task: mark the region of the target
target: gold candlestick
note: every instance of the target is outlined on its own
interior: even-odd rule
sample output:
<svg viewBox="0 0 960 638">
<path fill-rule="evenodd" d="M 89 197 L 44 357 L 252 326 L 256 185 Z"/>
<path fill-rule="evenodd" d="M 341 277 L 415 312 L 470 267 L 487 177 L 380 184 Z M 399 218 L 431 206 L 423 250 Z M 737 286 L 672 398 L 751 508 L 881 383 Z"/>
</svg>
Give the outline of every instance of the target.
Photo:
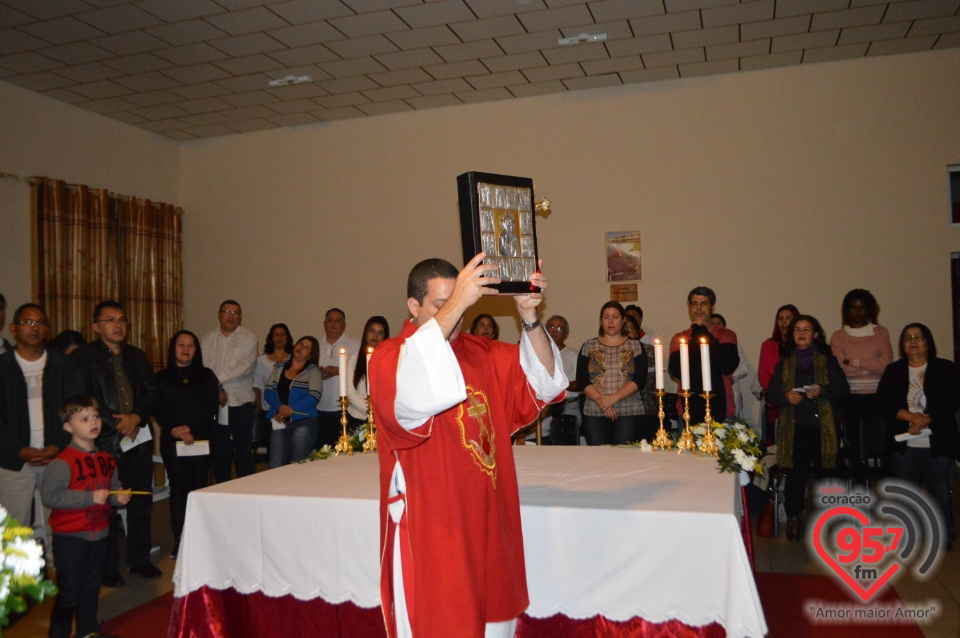
<svg viewBox="0 0 960 638">
<path fill-rule="evenodd" d="M 368 414 L 367 425 L 367 431 L 363 446 L 363 453 L 372 452 L 377 451 L 377 443 L 375 431 L 375 421 L 371 402 L 369 396 L 367 398 L 367 410 Z"/>
<path fill-rule="evenodd" d="M 702 438 L 698 448 L 701 455 L 705 454 L 718 456 L 719 449 L 716 443 L 715 437 L 713 433 L 713 422 L 710 407 L 710 399 L 715 395 L 709 392 L 705 392 L 700 395 L 705 399 L 705 409 L 704 424 L 706 431 Z"/>
<path fill-rule="evenodd" d="M 692 452 L 697 449 L 690 427 L 689 397 L 693 395 L 693 392 L 689 390 L 682 390 L 679 394 L 684 399 L 684 406 L 683 419 L 685 423 L 685 427 L 680 439 L 677 443 L 678 453 L 682 453 L 684 451 L 688 451 Z"/>
<path fill-rule="evenodd" d="M 664 427 L 665 412 L 663 406 L 663 398 L 666 393 L 664 389 L 657 389 L 654 393 L 658 399 L 658 410 L 659 428 L 652 445 L 654 449 L 669 449 L 674 445 L 666 431 Z"/>
<path fill-rule="evenodd" d="M 347 431 L 348 420 L 347 417 L 347 407 L 349 403 L 348 397 L 343 396 L 339 399 L 342 409 L 341 422 L 342 430 L 342 434 L 337 443 L 335 449 L 335 456 L 341 453 L 345 453 L 349 455 L 353 455 L 353 451 L 351 441 Z"/>
</svg>

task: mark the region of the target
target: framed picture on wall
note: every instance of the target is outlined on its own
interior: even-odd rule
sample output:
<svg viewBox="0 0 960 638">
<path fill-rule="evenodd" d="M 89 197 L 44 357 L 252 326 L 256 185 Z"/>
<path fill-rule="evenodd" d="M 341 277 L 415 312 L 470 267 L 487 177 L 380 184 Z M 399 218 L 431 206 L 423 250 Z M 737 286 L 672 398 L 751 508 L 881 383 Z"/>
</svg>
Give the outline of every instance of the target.
<svg viewBox="0 0 960 638">
<path fill-rule="evenodd" d="M 458 176 L 457 181 L 464 264 L 481 251 L 486 253 L 485 263 L 497 265 L 498 270 L 492 275 L 501 278 L 501 283 L 494 286 L 500 294 L 525 294 L 531 292 L 529 278 L 536 272 L 538 256 L 533 185 L 532 179 L 478 172 L 469 172 Z"/>
<path fill-rule="evenodd" d="M 606 282 L 641 281 L 641 231 L 619 231 L 605 233 Z"/>
</svg>

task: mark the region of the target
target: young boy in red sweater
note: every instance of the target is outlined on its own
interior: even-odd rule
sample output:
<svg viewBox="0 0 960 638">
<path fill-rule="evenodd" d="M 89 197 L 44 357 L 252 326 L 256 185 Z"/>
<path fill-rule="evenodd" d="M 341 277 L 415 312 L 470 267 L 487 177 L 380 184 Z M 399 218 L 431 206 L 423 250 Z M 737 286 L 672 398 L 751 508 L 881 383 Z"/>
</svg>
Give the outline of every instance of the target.
<svg viewBox="0 0 960 638">
<path fill-rule="evenodd" d="M 96 450 L 95 441 L 102 429 L 97 402 L 93 398 L 81 395 L 67 399 L 60 409 L 60 418 L 66 431 L 72 435 L 72 442 L 45 469 L 41 485 L 41 497 L 45 506 L 51 509 L 49 525 L 52 532 L 57 584 L 60 590 L 54 602 L 49 631 L 49 638 L 69 638 L 76 617 L 76 636 L 86 638 L 99 636 L 97 619 L 99 590 L 105 567 L 110 519 L 113 513 L 111 505 L 122 506 L 129 502 L 131 495 L 127 493 L 110 493 L 120 490 L 114 458 L 110 454 Z"/>
</svg>

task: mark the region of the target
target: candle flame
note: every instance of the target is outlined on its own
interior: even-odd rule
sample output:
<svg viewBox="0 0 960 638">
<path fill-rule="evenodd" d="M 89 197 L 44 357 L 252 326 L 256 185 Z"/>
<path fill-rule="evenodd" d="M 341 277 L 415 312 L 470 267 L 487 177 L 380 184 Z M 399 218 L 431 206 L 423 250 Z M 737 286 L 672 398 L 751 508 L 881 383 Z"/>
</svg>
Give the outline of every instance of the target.
<svg viewBox="0 0 960 638">
<path fill-rule="evenodd" d="M 374 348 L 372 347 L 368 347 L 367 349 L 367 353 L 370 354 L 372 354 L 374 350 Z"/>
<path fill-rule="evenodd" d="M 658 345 L 660 344 L 660 340 L 657 338 L 655 338 L 654 341 L 655 344 Z"/>
<path fill-rule="evenodd" d="M 701 338 L 700 340 L 701 344 L 706 344 L 707 342 L 706 338 Z"/>
<path fill-rule="evenodd" d="M 340 350 L 340 354 L 343 355 L 347 354 L 346 353 L 346 349 L 345 348 L 341 348 Z"/>
</svg>

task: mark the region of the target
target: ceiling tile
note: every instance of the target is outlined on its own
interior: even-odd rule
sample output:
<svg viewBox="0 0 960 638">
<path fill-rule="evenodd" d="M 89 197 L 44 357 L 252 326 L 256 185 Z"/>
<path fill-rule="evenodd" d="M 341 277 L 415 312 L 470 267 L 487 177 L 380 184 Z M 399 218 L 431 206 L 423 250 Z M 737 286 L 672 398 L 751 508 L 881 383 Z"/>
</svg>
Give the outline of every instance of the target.
<svg viewBox="0 0 960 638">
<path fill-rule="evenodd" d="M 358 92 L 348 92 L 315 99 L 314 101 L 326 108 L 331 109 L 369 103 L 370 100 Z"/>
<path fill-rule="evenodd" d="M 232 11 L 238 11 L 262 4 L 262 0 L 217 0 L 217 3 Z"/>
<path fill-rule="evenodd" d="M 800 64 L 802 60 L 802 51 L 790 51 L 782 53 L 744 57 L 740 59 L 740 69 L 743 71 L 756 70 L 788 66 Z"/>
<path fill-rule="evenodd" d="M 327 109 L 313 113 L 323 121 L 333 121 L 343 119 L 348 119 L 365 116 L 365 114 L 354 106 L 343 106 L 345 107 Z"/>
<path fill-rule="evenodd" d="M 257 55 L 233 58 L 216 62 L 217 66 L 235 75 L 245 75 L 258 72 L 271 71 L 284 67 L 284 64 L 266 55 L 258 54 Z"/>
<path fill-rule="evenodd" d="M 662 15 L 630 20 L 630 24 L 635 36 L 640 36 L 700 29 L 701 25 L 700 13 L 696 11 Z"/>
<path fill-rule="evenodd" d="M 228 89 L 233 92 L 241 92 L 263 90 L 268 88 L 269 78 L 263 74 L 254 74 L 252 75 L 235 77 L 214 81 L 215 84 Z"/>
<path fill-rule="evenodd" d="M 132 74 L 158 70 L 168 68 L 173 64 L 170 61 L 162 59 L 151 53 L 144 53 L 133 55 L 103 61 L 104 64 L 128 74 Z"/>
<path fill-rule="evenodd" d="M 666 11 L 669 13 L 675 13 L 687 11 L 693 11 L 715 7 L 737 4 L 738 0 L 664 0 Z"/>
<path fill-rule="evenodd" d="M 700 62 L 705 61 L 705 54 L 703 48 L 700 48 L 673 51 L 649 53 L 642 56 L 645 65 L 648 69 L 658 67 Z"/>
<path fill-rule="evenodd" d="M 225 70 L 208 63 L 201 64 L 180 67 L 163 70 L 164 74 L 183 84 L 194 84 L 202 82 L 207 82 L 228 77 L 232 75 Z"/>
<path fill-rule="evenodd" d="M 365 57 L 324 63 L 320 65 L 322 69 L 334 77 L 339 78 L 355 76 L 386 71 L 387 69 L 373 58 L 369 57 Z"/>
<path fill-rule="evenodd" d="M 461 42 L 458 36 L 446 26 L 442 26 L 424 29 L 420 29 L 390 33 L 385 36 L 403 50 L 410 49 L 457 44 Z"/>
<path fill-rule="evenodd" d="M 673 46 L 669 34 L 659 34 L 655 35 L 634 38 L 629 40 L 620 40 L 613 42 L 607 42 L 606 47 L 612 57 L 616 57 L 628 55 L 633 55 L 659 51 L 671 50 Z"/>
<path fill-rule="evenodd" d="M 503 54 L 503 50 L 492 40 L 485 40 L 476 42 L 445 46 L 435 47 L 436 52 L 447 62 L 453 62 L 490 57 Z"/>
<path fill-rule="evenodd" d="M 177 130 L 173 130 L 162 133 L 165 137 L 179 141 L 185 141 L 198 139 L 196 137 L 184 131 Z M 129 114 L 124 114 L 130 117 L 136 117 Z"/>
<path fill-rule="evenodd" d="M 739 70 L 739 66 L 737 58 L 730 60 L 722 60 L 688 64 L 682 64 L 678 65 L 681 77 L 696 77 L 726 73 L 731 73 Z"/>
<path fill-rule="evenodd" d="M 75 85 L 71 87 L 71 90 L 90 99 L 100 99 L 132 94 L 131 90 L 110 80 Z"/>
<path fill-rule="evenodd" d="M 230 93 L 230 89 L 213 84 L 207 83 L 171 88 L 171 92 L 186 99 L 197 99 L 222 95 Z"/>
<path fill-rule="evenodd" d="M 745 2 L 733 5 L 701 10 L 702 24 L 706 28 L 732 25 L 769 20 L 774 17 L 774 0 L 762 0 L 753 2 Z"/>
<path fill-rule="evenodd" d="M 220 98 L 236 107 L 244 107 L 258 105 L 270 104 L 279 101 L 276 97 L 265 91 L 251 91 L 225 95 Z"/>
<path fill-rule="evenodd" d="M 585 61 L 580 64 L 587 75 L 599 75 L 624 71 L 631 71 L 644 68 L 644 65 L 640 55 L 622 57 L 597 60 Z"/>
<path fill-rule="evenodd" d="M 912 2 L 892 3 L 888 8 L 883 17 L 883 22 L 894 22 L 906 20 L 914 20 L 926 18 L 954 16 L 960 8 L 960 3 L 956 0 L 920 0 Z"/>
<path fill-rule="evenodd" d="M 397 100 L 393 101 L 383 102 L 363 105 L 355 107 L 369 115 L 383 115 L 400 112 L 413 110 L 413 107 L 402 101 Z"/>
<path fill-rule="evenodd" d="M 527 83 L 526 77 L 518 71 L 511 71 L 503 73 L 497 73 L 465 78 L 475 89 L 480 90 Z"/>
<path fill-rule="evenodd" d="M 15 29 L 9 29 L 4 31 L 0 31 L 0 55 L 13 54 L 38 49 L 49 45 L 48 43 L 40 39 Z"/>
<path fill-rule="evenodd" d="M 746 56 L 758 56 L 770 53 L 770 39 L 758 40 L 711 46 L 706 46 L 706 57 L 709 62 L 728 59 L 738 58 Z"/>
<path fill-rule="evenodd" d="M 42 91 L 41 94 L 69 104 L 76 104 L 87 101 L 86 98 L 66 89 L 54 89 L 46 91 Z"/>
<path fill-rule="evenodd" d="M 614 74 L 601 75 L 567 79 L 563 81 L 564 85 L 570 90 L 579 90 L 600 88 L 621 85 L 623 82 L 618 74 Z"/>
<path fill-rule="evenodd" d="M 375 56 L 378 61 L 391 70 L 397 70 L 415 67 L 421 67 L 430 66 L 443 63 L 444 59 L 440 57 L 431 49 L 417 49 L 414 50 L 383 54 Z"/>
<path fill-rule="evenodd" d="M 459 77 L 450 79 L 414 84 L 413 87 L 420 93 L 425 96 L 432 96 L 470 90 L 473 88 L 463 79 Z"/>
<path fill-rule="evenodd" d="M 380 73 L 368 74 L 368 76 L 378 84 L 385 87 L 400 85 L 407 85 L 419 82 L 425 82 L 432 81 L 433 78 L 420 67 Z"/>
<path fill-rule="evenodd" d="M 297 66 L 308 65 L 337 60 L 340 58 L 337 55 L 323 45 L 315 45 L 282 51 L 271 52 L 269 56 L 280 61 L 289 66 Z"/>
<path fill-rule="evenodd" d="M 264 33 L 253 33 L 251 34 L 238 36 L 210 41 L 209 44 L 231 55 L 236 57 L 258 53 L 277 51 L 286 48 L 283 44 Z"/>
<path fill-rule="evenodd" d="M 731 26 L 711 28 L 694 31 L 685 31 L 673 34 L 673 41 L 675 49 L 685 49 L 713 45 L 735 43 L 739 41 L 739 27 L 735 25 Z"/>
<path fill-rule="evenodd" d="M 835 45 L 839 36 L 839 30 L 825 31 L 794 35 L 774 37 L 772 42 L 771 53 L 775 53 L 792 50 L 801 50 L 825 47 L 831 47 Z"/>
<path fill-rule="evenodd" d="M 571 62 L 577 62 L 585 60 L 594 60 L 608 58 L 609 54 L 602 43 L 588 43 L 544 51 L 543 56 L 548 60 L 550 64 L 563 64 Z"/>
<path fill-rule="evenodd" d="M 395 14 L 391 11 L 381 11 L 377 12 L 339 18 L 329 19 L 330 24 L 349 37 L 358 37 L 406 30 L 410 28 Z"/>
<path fill-rule="evenodd" d="M 166 90 L 155 90 L 157 91 L 142 92 L 125 96 L 125 100 L 139 106 L 152 106 L 182 101 L 181 97 Z"/>
<path fill-rule="evenodd" d="M 212 47 L 205 43 L 196 43 L 198 44 L 187 45 L 155 52 L 156 55 L 175 64 L 184 66 L 194 64 L 224 59 L 228 56 L 221 51 Z"/>
<path fill-rule="evenodd" d="M 323 81 L 318 84 L 328 93 L 333 94 L 353 92 L 379 88 L 377 84 L 365 76 L 354 76 L 345 78 Z M 319 101 L 325 98 L 318 98 Z"/>
<path fill-rule="evenodd" d="M 269 116 L 267 120 L 281 127 L 292 127 L 304 125 L 316 124 L 322 121 L 310 113 L 303 112 L 301 113 L 294 113 L 283 115 Z"/>
<path fill-rule="evenodd" d="M 173 130 L 182 127 L 183 123 L 176 119 L 170 119 L 166 120 L 159 120 L 143 124 L 142 128 L 155 132 L 161 133 Z"/>
<path fill-rule="evenodd" d="M 633 33 L 627 20 L 604 23 L 566 27 L 560 30 L 563 37 L 574 37 L 585 33 L 590 34 L 600 34 L 607 33 L 607 42 L 633 38 Z"/>
<path fill-rule="evenodd" d="M 408 85 L 394 86 L 384 88 L 367 90 L 362 92 L 364 96 L 375 102 L 383 102 L 395 100 L 400 100 L 411 97 L 419 97 L 421 94 Z"/>
<path fill-rule="evenodd" d="M 239 132 L 252 132 L 254 131 L 274 129 L 278 126 L 268 119 L 262 118 L 246 119 L 230 123 L 229 126 Z"/>
<path fill-rule="evenodd" d="M 226 11 L 223 7 L 210 0 L 177 0 L 173 2 L 169 0 L 141 0 L 135 4 L 143 10 L 156 16 L 169 23 L 178 22 L 200 17 L 222 13 Z"/>
<path fill-rule="evenodd" d="M 542 0 L 532 0 L 526 3 L 520 3 L 516 0 L 465 0 L 476 15 L 481 18 L 486 18 L 514 14 L 518 14 L 542 10 L 547 7 Z"/>
<path fill-rule="evenodd" d="M 340 2 L 329 0 L 322 2 L 315 0 L 294 0 L 290 2 L 281 2 L 269 5 L 270 9 L 291 24 L 302 24 L 310 22 L 325 20 L 332 18 L 353 15 L 353 11 Z"/>
<path fill-rule="evenodd" d="M 259 104 L 247 106 L 221 111 L 226 115 L 236 120 L 242 120 L 275 115 L 277 114 L 264 106 Z"/>
<path fill-rule="evenodd" d="M 659 81 L 675 79 L 680 77 L 678 68 L 674 65 L 627 72 L 620 73 L 621 78 L 624 83 L 634 83 Z"/>
<path fill-rule="evenodd" d="M 114 81 L 119 84 L 135 91 L 148 91 L 164 89 L 178 86 L 182 83 L 160 72 L 149 72 L 115 79 Z"/>
<path fill-rule="evenodd" d="M 441 95 L 427 96 L 411 98 L 405 100 L 409 105 L 416 109 L 425 109 L 459 105 L 463 104 L 460 100 L 453 95 L 449 94 L 443 94 Z"/>
<path fill-rule="evenodd" d="M 438 80 L 481 74 L 489 71 L 478 59 L 445 64 L 427 67 L 424 68 L 431 76 Z"/>
<path fill-rule="evenodd" d="M 186 128 L 182 131 L 197 138 L 207 138 L 235 134 L 236 131 L 221 124 L 197 127 Z M 182 122 L 178 124 L 182 126 Z"/>
<path fill-rule="evenodd" d="M 809 32 L 810 21 L 811 16 L 806 15 L 788 18 L 781 18 L 742 25 L 740 30 L 742 40 L 748 40 L 764 38 L 783 35 L 789 35 Z"/>
<path fill-rule="evenodd" d="M 833 11 L 837 11 L 847 9 L 849 5 L 849 0 L 777 0 L 775 17 L 780 18 L 802 15 L 808 15 L 816 12 Z"/>
<path fill-rule="evenodd" d="M 441 0 L 427 4 L 395 9 L 394 11 L 411 28 L 423 28 L 442 25 L 471 20 L 475 18 L 473 13 L 462 0 Z"/>
<path fill-rule="evenodd" d="M 92 100 L 83 103 L 82 107 L 91 111 L 102 114 L 110 114 L 128 110 L 136 106 L 127 101 L 120 98 L 107 98 L 105 99 Z"/>
<path fill-rule="evenodd" d="M 52 44 L 63 44 L 80 41 L 106 35 L 106 33 L 74 18 L 69 16 L 41 22 L 37 22 L 17 27 L 23 31 L 42 39 Z"/>
<path fill-rule="evenodd" d="M 584 74 L 583 68 L 577 63 L 570 63 L 568 64 L 556 65 L 535 69 L 526 69 L 522 70 L 523 73 L 531 83 L 541 83 L 551 81 L 583 76 Z"/>
<path fill-rule="evenodd" d="M 590 2 L 590 10 L 593 16 L 598 22 L 601 22 L 664 14 L 663 0 L 607 0 L 600 2 Z"/>
<path fill-rule="evenodd" d="M 228 35 L 205 21 L 197 19 L 179 23 L 150 28 L 146 30 L 150 34 L 172 45 L 177 46 L 203 42 L 224 37 Z"/>
<path fill-rule="evenodd" d="M 273 29 L 277 29 L 290 26 L 287 22 L 276 14 L 263 7 L 256 8 L 209 16 L 203 19 L 229 35 L 238 36 Z"/>
<path fill-rule="evenodd" d="M 887 6 L 875 6 L 848 10 L 815 14 L 811 24 L 811 31 L 822 31 L 846 27 L 874 25 L 879 23 Z"/>
<path fill-rule="evenodd" d="M 926 36 L 922 37 L 914 37 L 895 40 L 878 41 L 871 44 L 866 56 L 887 55 L 918 52 L 932 50 L 936 41 L 938 36 Z"/>
<path fill-rule="evenodd" d="M 923 19 L 915 21 L 909 33 L 910 37 L 942 33 L 952 33 L 960 31 L 960 16 L 952 16 L 953 17 Z"/>
<path fill-rule="evenodd" d="M 955 33 L 943 34 L 937 41 L 934 47 L 935 49 L 954 48 L 960 47 L 960 31 Z"/>
<path fill-rule="evenodd" d="M 59 74 L 77 82 L 82 83 L 108 79 L 123 75 L 123 72 L 117 70 L 99 63 L 92 63 L 76 65 L 64 68 L 58 71 Z M 47 70 L 45 69 L 36 69 L 39 70 Z"/>
<path fill-rule="evenodd" d="M 341 33 L 325 22 L 315 22 L 268 31 L 270 36 L 292 48 L 336 41 L 348 42 Z"/>
<path fill-rule="evenodd" d="M 0 66 L 22 74 L 31 73 L 50 70 L 55 68 L 62 67 L 63 63 L 33 52 L 27 52 L 0 57 Z"/>
<path fill-rule="evenodd" d="M 4 29 L 33 22 L 34 18 L 24 13 L 19 12 L 11 7 L 4 5 L 0 5 L 0 29 Z"/>
<path fill-rule="evenodd" d="M 803 63 L 812 63 L 825 62 L 849 59 L 862 58 L 866 53 L 868 46 L 867 42 L 849 45 L 839 46 L 830 46 L 805 50 L 803 53 Z"/>
<path fill-rule="evenodd" d="M 73 81 L 51 72 L 40 72 L 4 78 L 4 81 L 34 91 L 45 91 L 75 85 Z"/>
<path fill-rule="evenodd" d="M 97 47 L 86 42 L 76 42 L 74 43 L 51 47 L 43 49 L 42 53 L 47 56 L 69 64 L 80 64 L 114 57 L 113 54 Z"/>
<path fill-rule="evenodd" d="M 312 82 L 302 84 L 268 89 L 267 92 L 278 99 L 288 101 L 298 101 L 304 98 L 318 97 L 327 95 L 327 92 Z M 327 74 L 321 72 L 312 74 L 314 82 L 320 81 L 328 78 Z"/>
<path fill-rule="evenodd" d="M 169 47 L 167 43 L 151 35 L 141 31 L 135 31 L 92 40 L 93 44 L 119 55 L 130 55 Z"/>
<path fill-rule="evenodd" d="M 5 0 L 4 4 L 8 5 L 12 8 L 39 20 L 45 20 L 91 9 L 90 5 L 81 0 Z"/>
<path fill-rule="evenodd" d="M 225 122 L 230 122 L 234 121 L 221 113 L 211 112 L 206 112 L 194 115 L 190 115 L 179 118 L 180 121 L 191 126 L 202 126 L 214 124 L 219 124 Z"/>
<path fill-rule="evenodd" d="M 308 112 L 317 109 L 317 102 L 310 99 L 297 99 L 299 100 L 280 101 L 267 104 L 269 109 L 279 114 L 288 114 Z"/>
<path fill-rule="evenodd" d="M 902 22 L 860 27 L 843 28 L 837 45 L 842 45 L 883 40 L 900 39 L 904 38 L 911 25 L 911 22 Z"/>
<path fill-rule="evenodd" d="M 558 40 L 563 36 L 559 30 L 551 30 L 542 32 L 502 37 L 495 40 L 506 53 L 511 54 L 555 48 L 559 47 Z"/>
<path fill-rule="evenodd" d="M 522 34 L 527 32 L 514 14 L 499 17 L 468 21 L 450 25 L 451 29 L 465 42 Z"/>
<path fill-rule="evenodd" d="M 117 34 L 140 29 L 161 24 L 161 20 L 137 7 L 129 4 L 125 4 L 78 14 L 77 18 L 90 25 L 106 33 Z"/>
<path fill-rule="evenodd" d="M 346 39 L 334 42 L 327 43 L 326 46 L 343 58 L 359 57 L 394 52 L 399 50 L 392 42 L 382 35 L 374 35 L 361 38 Z"/>
<path fill-rule="evenodd" d="M 547 66 L 547 62 L 539 51 L 519 54 L 498 56 L 481 60 L 487 68 L 494 73 L 507 71 L 540 67 Z"/>
<path fill-rule="evenodd" d="M 536 32 L 562 28 L 562 27 L 593 23 L 594 19 L 586 5 L 576 5 L 568 7 L 553 8 L 542 11 L 520 14 L 518 17 L 528 32 Z"/>
<path fill-rule="evenodd" d="M 553 93 L 566 92 L 567 88 L 560 80 L 524 85 L 516 85 L 507 88 L 514 96 L 519 98 L 526 97 L 531 97 Z"/>
</svg>

